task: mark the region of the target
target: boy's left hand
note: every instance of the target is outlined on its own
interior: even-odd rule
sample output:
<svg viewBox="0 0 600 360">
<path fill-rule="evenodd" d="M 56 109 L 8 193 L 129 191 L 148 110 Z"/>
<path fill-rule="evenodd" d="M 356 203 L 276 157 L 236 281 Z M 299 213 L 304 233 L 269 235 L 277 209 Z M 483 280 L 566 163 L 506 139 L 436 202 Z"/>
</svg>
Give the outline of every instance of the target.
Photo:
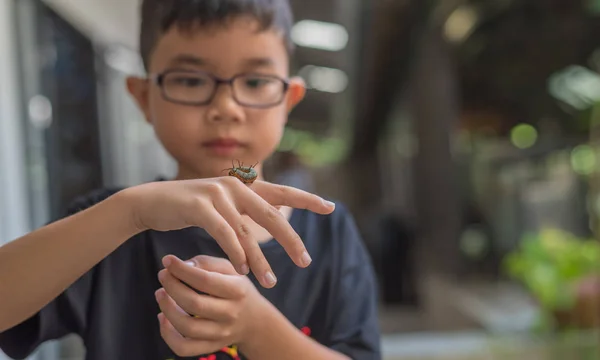
<svg viewBox="0 0 600 360">
<path fill-rule="evenodd" d="M 162 337 L 173 351 L 179 356 L 194 356 L 212 353 L 233 344 L 242 344 L 248 341 L 249 336 L 255 333 L 255 328 L 265 312 L 269 311 L 268 301 L 258 291 L 247 277 L 238 274 L 230 262 L 226 259 L 204 256 L 198 256 L 189 261 L 184 262 L 173 256 L 167 256 L 162 260 L 166 268 L 159 272 L 159 280 L 163 287 L 155 294 L 162 313 L 158 315 Z M 199 294 L 192 289 L 195 289 L 208 295 Z"/>
</svg>

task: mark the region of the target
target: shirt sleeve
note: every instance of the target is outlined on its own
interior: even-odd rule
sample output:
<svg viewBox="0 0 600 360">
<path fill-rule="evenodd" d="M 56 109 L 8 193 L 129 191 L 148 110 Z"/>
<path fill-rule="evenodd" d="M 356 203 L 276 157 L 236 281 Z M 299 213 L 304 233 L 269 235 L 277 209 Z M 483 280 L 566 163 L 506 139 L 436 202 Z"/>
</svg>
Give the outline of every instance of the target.
<svg viewBox="0 0 600 360">
<path fill-rule="evenodd" d="M 69 334 L 74 333 L 82 335 L 86 327 L 87 310 L 91 292 L 93 272 L 91 271 L 85 274 L 55 299 L 48 304 L 37 313 L 28 319 L 12 328 L 0 333 L 0 349 L 13 359 L 24 359 L 36 350 L 44 341 L 59 339 Z"/>
<path fill-rule="evenodd" d="M 341 253 L 339 271 L 339 279 L 332 309 L 333 314 L 331 326 L 329 347 L 348 356 L 354 360 L 381 360 L 380 339 L 380 333 L 377 307 L 378 301 L 377 297 L 378 288 L 373 266 L 352 216 L 340 206 L 336 205 L 338 209 L 343 211 L 343 217 L 337 226 L 335 236 L 341 244 Z"/>
<path fill-rule="evenodd" d="M 83 336 L 87 325 L 87 317 L 89 304 L 92 297 L 95 268 L 83 275 L 56 298 L 45 306 L 38 312 L 28 319 L 12 328 L 0 333 L 0 349 L 10 357 L 16 359 L 24 359 L 36 350 L 45 341 L 58 339 L 73 333 Z M 107 197 L 109 194 L 92 193 L 92 195 L 75 201 L 67 212 L 67 216 L 74 214 L 89 207 Z"/>
</svg>

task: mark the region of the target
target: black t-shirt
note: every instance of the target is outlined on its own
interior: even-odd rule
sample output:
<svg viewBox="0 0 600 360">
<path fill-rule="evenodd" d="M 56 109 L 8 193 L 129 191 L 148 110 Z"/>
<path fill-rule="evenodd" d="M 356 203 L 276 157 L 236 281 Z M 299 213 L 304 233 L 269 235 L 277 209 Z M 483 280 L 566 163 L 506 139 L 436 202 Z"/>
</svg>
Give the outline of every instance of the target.
<svg viewBox="0 0 600 360">
<path fill-rule="evenodd" d="M 178 359 L 161 337 L 156 315 L 160 312 L 153 293 L 161 287 L 156 275 L 162 268 L 161 259 L 166 255 L 171 254 L 185 260 L 200 254 L 222 257 L 226 256 L 216 242 L 201 228 L 188 229 L 167 232 L 145 231 L 128 240 L 34 316 L 0 335 L 0 347 L 7 355 L 18 359 L 26 357 L 44 341 L 60 338 L 72 332 L 82 337 L 86 348 L 88 360 L 126 359 L 131 360 L 161 360 Z M 251 274 L 250 278 L 261 293 L 270 301 L 297 327 L 320 343 L 345 354 L 356 360 L 380 359 L 380 337 L 377 314 L 377 290 L 372 265 L 353 220 L 343 205 L 337 204 L 334 214 L 323 216 L 304 210 L 294 210 L 289 221 L 304 241 L 314 261 L 307 269 L 301 269 L 293 263 L 279 243 L 273 240 L 260 246 L 278 278 L 278 284 L 272 289 L 263 289 Z M 116 190 L 102 190 L 77 200 L 69 213 L 74 213 L 96 204 L 113 194 Z M 232 346 L 210 355 L 201 355 L 188 359 L 203 360 L 221 360 L 244 359 L 243 354 L 237 354 Z"/>
</svg>

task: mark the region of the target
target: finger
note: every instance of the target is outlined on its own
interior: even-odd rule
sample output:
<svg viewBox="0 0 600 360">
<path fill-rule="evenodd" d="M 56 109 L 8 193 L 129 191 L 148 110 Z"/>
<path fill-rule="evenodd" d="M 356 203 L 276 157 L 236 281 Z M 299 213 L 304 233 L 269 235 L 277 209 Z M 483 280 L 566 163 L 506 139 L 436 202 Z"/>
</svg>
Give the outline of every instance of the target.
<svg viewBox="0 0 600 360">
<path fill-rule="evenodd" d="M 195 315 L 212 320 L 221 321 L 228 320 L 230 311 L 228 300 L 210 293 L 214 291 L 207 286 L 201 286 L 201 288 L 194 287 L 194 281 L 186 282 L 185 283 L 175 276 L 168 269 L 164 269 L 159 272 L 159 280 L 161 284 L 167 292 L 176 302 L 181 308 L 189 314 Z M 204 293 L 200 295 L 196 290 Z M 225 295 L 224 291 L 218 295 Z M 236 290 L 236 295 L 239 290 Z"/>
<path fill-rule="evenodd" d="M 224 258 L 204 255 L 199 255 L 190 260 L 198 267 L 207 271 L 216 272 L 223 274 L 232 275 L 236 275 L 238 274 L 233 266 L 230 261 Z"/>
<path fill-rule="evenodd" d="M 217 322 L 206 319 L 193 317 L 191 316 L 178 306 L 174 299 L 170 297 L 164 289 L 159 289 L 155 295 L 160 308 L 162 312 L 178 332 L 182 335 L 187 338 L 202 340 L 217 340 L 223 337 L 223 329 Z"/>
<path fill-rule="evenodd" d="M 257 242 L 253 237 L 248 227 L 243 221 L 241 214 L 239 212 L 228 199 L 224 198 L 216 200 L 215 207 L 223 216 L 233 228 L 236 232 L 239 243 L 245 252 L 247 260 L 253 272 L 263 287 L 272 288 L 276 283 L 276 279 L 270 266 Z M 258 198 L 257 194 L 252 194 Z"/>
<path fill-rule="evenodd" d="M 214 352 L 221 348 L 219 345 L 212 341 L 204 340 L 193 340 L 184 338 L 175 328 L 162 312 L 158 316 L 160 327 L 160 332 L 162 337 L 170 348 L 174 351 L 177 356 L 184 357 L 198 356 L 200 355 Z"/>
<path fill-rule="evenodd" d="M 316 195 L 290 186 L 280 185 L 262 181 L 257 181 L 248 187 L 273 206 L 286 206 L 299 209 L 305 209 L 320 214 L 326 215 L 332 213 L 335 209 L 335 204 Z"/>
<path fill-rule="evenodd" d="M 247 254 L 247 258 L 253 273 L 262 286 L 266 288 L 271 288 L 275 286 L 277 282 L 277 279 L 269 263 L 266 259 L 259 244 L 255 241 L 242 241 L 241 244 Z"/>
<path fill-rule="evenodd" d="M 287 253 L 297 266 L 302 267 L 307 267 L 312 261 L 307 251 L 301 238 L 292 227 L 286 218 L 276 209 L 257 194 L 251 191 L 247 191 L 244 195 L 240 195 L 242 210 L 257 223 L 267 230 L 284 248 Z"/>
<path fill-rule="evenodd" d="M 204 229 L 215 239 L 234 265 L 240 274 L 247 275 L 247 267 L 246 255 L 234 230 L 228 221 L 215 208 L 215 211 L 205 211 L 203 216 Z"/>
<path fill-rule="evenodd" d="M 188 285 L 180 284 L 207 294 L 226 299 L 237 299 L 241 294 L 237 277 L 238 276 L 226 275 L 215 272 L 206 271 L 206 270 L 188 265 L 174 256 L 169 255 L 162 259 L 167 271 L 162 270 L 159 273 L 159 280 L 171 283 L 181 283 L 181 280 Z M 171 291 L 165 287 L 173 297 Z"/>
<path fill-rule="evenodd" d="M 247 226 L 243 222 L 242 216 L 229 199 L 225 196 L 218 196 L 213 199 L 214 207 L 227 222 L 236 234 L 236 252 L 239 249 L 244 255 L 244 263 L 237 264 L 232 258 L 232 263 L 236 265 L 239 274 L 246 275 L 249 273 L 249 267 L 247 261 L 247 253 L 245 253 L 242 243 L 249 241 L 255 241 L 249 231 Z M 223 246 L 223 245 L 219 242 L 219 244 Z"/>
</svg>

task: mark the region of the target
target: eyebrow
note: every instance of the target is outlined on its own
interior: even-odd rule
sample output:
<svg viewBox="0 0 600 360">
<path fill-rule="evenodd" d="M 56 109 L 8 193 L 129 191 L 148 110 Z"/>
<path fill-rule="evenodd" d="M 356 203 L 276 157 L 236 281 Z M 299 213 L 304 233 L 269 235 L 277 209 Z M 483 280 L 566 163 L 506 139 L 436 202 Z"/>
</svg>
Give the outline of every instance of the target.
<svg viewBox="0 0 600 360">
<path fill-rule="evenodd" d="M 173 58 L 169 63 L 172 65 L 187 65 L 202 66 L 206 66 L 208 63 L 208 61 L 202 58 L 193 55 L 187 54 L 181 54 Z"/>
<path fill-rule="evenodd" d="M 272 58 L 264 57 L 262 58 L 251 58 L 244 60 L 244 65 L 247 67 L 257 68 L 258 67 L 271 67 L 275 65 L 275 63 Z"/>
<path fill-rule="evenodd" d="M 188 54 L 180 54 L 175 57 L 170 61 L 170 65 L 182 65 L 203 66 L 207 66 L 211 65 L 211 62 L 203 58 L 194 55 Z M 256 57 L 245 59 L 243 62 L 244 67 L 250 68 L 254 68 L 273 67 L 275 64 L 274 60 L 268 57 Z"/>
</svg>

